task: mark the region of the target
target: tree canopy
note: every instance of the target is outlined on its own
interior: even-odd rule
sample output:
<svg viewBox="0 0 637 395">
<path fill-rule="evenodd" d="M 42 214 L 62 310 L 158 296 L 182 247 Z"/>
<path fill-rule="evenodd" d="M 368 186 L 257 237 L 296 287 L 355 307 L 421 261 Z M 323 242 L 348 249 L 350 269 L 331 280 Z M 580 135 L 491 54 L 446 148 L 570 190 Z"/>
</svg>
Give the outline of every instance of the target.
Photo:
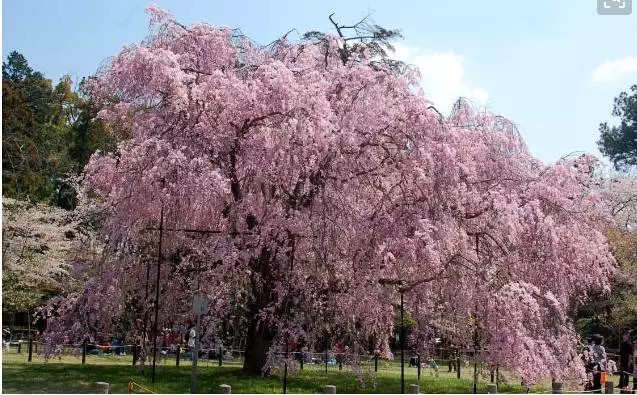
<svg viewBox="0 0 637 395">
<path fill-rule="evenodd" d="M 72 79 L 65 75 L 55 86 L 41 73 L 32 69 L 23 55 L 14 51 L 9 54 L 3 65 L 2 139 L 3 227 L 3 311 L 26 312 L 45 305 L 50 297 L 57 295 L 62 289 L 62 281 L 68 278 L 66 270 L 70 261 L 78 255 L 76 238 L 65 236 L 78 233 L 70 230 L 77 224 L 77 213 L 67 212 L 76 206 L 77 198 L 74 184 L 93 152 L 113 150 L 121 136 L 115 131 L 107 131 L 102 122 L 95 119 L 97 111 L 82 90 L 83 83 L 74 91 Z"/>
<path fill-rule="evenodd" d="M 60 281 L 68 275 L 69 263 L 75 254 L 74 247 L 79 237 L 71 213 L 61 209 L 41 204 L 31 204 L 8 198 L 3 198 L 2 262 L 3 310 L 13 312 L 26 312 L 46 304 L 49 298 L 56 295 L 60 290 Z"/>
<path fill-rule="evenodd" d="M 192 293 L 200 287 L 210 299 L 211 311 L 203 318 L 204 327 L 213 328 L 225 317 L 243 315 L 248 332 L 244 368 L 252 372 L 272 368 L 291 337 L 312 345 L 320 339 L 345 340 L 354 356 L 363 351 L 371 338 L 385 352 L 400 292 L 416 325 L 410 341 L 425 356 L 442 321 L 454 343 L 476 346 L 478 359 L 504 367 L 531 380 L 548 375 L 558 378 L 583 372 L 569 309 L 595 289 L 607 289 L 615 263 L 601 230 L 611 221 L 593 185 L 594 158 L 585 156 L 546 166 L 531 156 L 511 121 L 458 102 L 449 118 L 442 118 L 418 88 L 415 69 L 396 70 L 390 62 L 377 62 L 377 53 L 363 45 L 349 47 L 345 58 L 343 37 L 327 35 L 294 43 L 284 38 L 263 49 L 231 30 L 201 24 L 182 26 L 163 10 L 151 6 L 151 35 L 143 44 L 126 46 L 90 84 L 89 90 L 103 120 L 131 136 L 113 153 L 93 155 L 86 169 L 85 195 L 95 195 L 107 214 L 102 231 L 115 255 L 94 274 L 83 288 L 58 301 L 59 313 L 49 319 L 47 338 L 50 344 L 112 330 L 116 317 L 133 316 L 130 335 L 148 333 L 148 308 L 160 302 L 160 327 L 189 319 Z M 160 301 L 154 300 L 153 276 L 160 276 Z M 157 243 L 160 225 L 164 229 L 160 252 Z M 73 319 L 79 313 L 87 320 Z"/>
<path fill-rule="evenodd" d="M 66 75 L 55 86 L 39 72 L 32 69 L 23 55 L 13 50 L 3 64 L 3 132 L 2 136 L 3 184 L 3 196 L 35 202 L 46 202 L 65 209 L 72 209 L 76 203 L 75 192 L 67 178 L 80 174 L 94 150 L 112 150 L 120 136 L 115 133 L 107 134 L 101 122 L 94 120 L 96 113 L 90 101 L 82 92 L 73 90 L 73 81 Z"/>
<path fill-rule="evenodd" d="M 637 85 L 633 85 L 628 92 L 621 92 L 619 96 L 615 98 L 612 115 L 620 118 L 620 124 L 617 126 L 610 126 L 605 122 L 600 124 L 599 129 L 600 133 L 599 148 L 603 155 L 609 158 L 617 170 L 637 166 Z"/>
<path fill-rule="evenodd" d="M 599 188 L 604 200 L 608 205 L 615 221 L 615 225 L 607 228 L 605 232 L 607 236 L 618 264 L 618 268 L 612 280 L 611 292 L 594 296 L 585 304 L 578 309 L 576 327 L 583 337 L 596 333 L 603 334 L 610 344 L 617 344 L 625 331 L 637 331 L 637 256 L 634 251 L 637 244 L 637 180 L 634 176 L 624 173 L 619 173 L 601 180 Z"/>
</svg>

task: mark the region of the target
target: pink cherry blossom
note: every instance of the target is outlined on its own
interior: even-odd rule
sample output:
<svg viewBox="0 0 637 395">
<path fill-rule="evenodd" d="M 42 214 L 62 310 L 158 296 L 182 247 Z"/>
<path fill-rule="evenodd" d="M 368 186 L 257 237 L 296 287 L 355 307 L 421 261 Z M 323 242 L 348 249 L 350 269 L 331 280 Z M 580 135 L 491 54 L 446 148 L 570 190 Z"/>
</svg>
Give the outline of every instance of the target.
<svg viewBox="0 0 637 395">
<path fill-rule="evenodd" d="M 366 353 L 370 338 L 382 353 L 387 353 L 399 292 L 404 292 L 406 308 L 419 323 L 410 344 L 425 355 L 435 337 L 444 336 L 459 345 L 479 347 L 478 358 L 531 379 L 579 374 L 583 364 L 575 355 L 577 341 L 568 312 L 572 304 L 585 300 L 590 289 L 606 289 L 615 264 L 601 229 L 611 220 L 593 189 L 592 158 L 584 157 L 547 166 L 531 156 L 512 122 L 459 101 L 450 118 L 441 118 L 417 86 L 413 69 L 401 76 L 382 66 L 371 67 L 364 53 L 343 63 L 335 37 L 319 44 L 282 40 L 264 49 L 229 30 L 203 24 L 184 27 L 153 6 L 151 37 L 141 44 L 124 48 L 91 84 L 92 97 L 103 107 L 100 117 L 130 133 L 115 154 L 95 154 L 86 168 L 85 193 L 96 195 L 107 215 L 101 229 L 113 253 L 80 289 L 59 302 L 58 317 L 49 318 L 48 338 L 52 343 L 116 330 L 123 316 L 135 318 L 131 338 L 149 336 L 157 253 L 158 228 L 162 207 L 166 228 L 216 230 L 215 234 L 164 232 L 162 250 L 160 327 L 191 320 L 190 301 L 197 286 L 209 295 L 211 308 L 203 321 L 211 338 L 225 316 L 242 315 L 247 336 L 246 369 L 253 371 L 273 366 L 290 338 L 304 340 L 311 349 L 328 335 L 331 343 L 345 338 L 351 354 Z"/>
</svg>

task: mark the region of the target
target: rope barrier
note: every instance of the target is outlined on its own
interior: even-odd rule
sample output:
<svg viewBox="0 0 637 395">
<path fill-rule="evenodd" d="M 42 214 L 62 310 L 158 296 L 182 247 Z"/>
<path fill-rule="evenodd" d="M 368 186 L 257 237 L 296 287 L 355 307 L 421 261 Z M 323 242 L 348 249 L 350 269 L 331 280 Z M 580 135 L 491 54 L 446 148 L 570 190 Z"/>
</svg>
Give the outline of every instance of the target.
<svg viewBox="0 0 637 395">
<path fill-rule="evenodd" d="M 119 350 L 126 349 L 126 351 L 134 349 L 136 345 L 132 344 L 102 345 L 94 343 L 87 343 L 85 346 L 102 350 Z M 283 355 L 287 354 L 295 356 L 302 355 L 321 359 L 325 357 L 325 351 L 317 352 L 291 351 L 288 353 L 282 351 L 274 353 L 278 355 Z M 330 357 L 339 357 L 341 356 L 375 359 L 375 354 L 355 354 L 344 352 L 336 352 L 329 350 L 328 352 Z M 422 358 L 423 361 L 427 361 L 434 360 L 438 362 L 452 362 L 456 361 L 458 357 L 448 358 L 438 358 L 435 354 L 435 349 L 433 355 L 427 358 Z M 157 347 L 161 351 L 174 351 L 177 345 L 181 346 L 182 353 L 189 348 L 182 343 L 176 343 L 172 346 L 167 346 Z M 241 356 L 246 352 L 242 350 L 230 349 L 224 348 L 222 353 Z M 219 347 L 200 348 L 200 352 L 213 352 L 218 353 Z M 83 343 L 78 343 L 74 344 L 67 344 L 63 346 L 77 348 L 81 350 L 84 345 Z M 467 360 L 472 361 L 465 352 L 459 356 L 460 360 Z M 408 358 L 416 356 L 417 354 L 406 350 Z M 34 341 L 33 344 L 44 345 L 45 343 Z M 381 358 L 379 355 L 379 360 L 385 360 L 390 358 Z M 391 354 L 395 356 L 396 354 Z"/>
<path fill-rule="evenodd" d="M 373 362 L 376 357 L 374 354 L 355 354 L 343 352 L 338 352 L 328 351 L 329 362 L 342 357 L 344 362 L 351 362 L 351 358 L 357 358 L 362 362 Z M 86 343 L 87 348 L 96 349 L 102 351 L 113 352 L 120 355 L 119 352 L 125 351 L 127 353 L 136 346 L 130 344 L 120 345 L 103 345 L 92 343 Z M 292 357 L 299 357 L 301 356 L 313 359 L 307 363 L 318 361 L 325 362 L 325 352 L 315 352 L 293 351 L 286 353 L 282 351 L 274 353 L 280 357 L 288 354 Z M 243 358 L 245 351 L 233 349 L 224 349 L 223 350 L 224 361 L 230 364 L 234 360 Z M 429 358 L 421 358 L 421 364 L 428 368 L 432 360 L 440 365 L 450 362 L 455 363 L 457 358 L 444 359 L 433 356 Z M 84 345 L 83 343 L 63 345 L 64 349 L 64 354 L 76 352 L 80 352 Z M 158 347 L 158 350 L 166 357 L 167 352 L 176 352 L 176 348 L 172 347 Z M 212 351 L 216 354 L 214 358 L 217 358 L 219 349 L 215 347 L 213 348 L 205 348 L 198 350 L 204 354 Z M 189 347 L 181 346 L 181 356 L 190 353 Z M 410 353 L 405 356 L 408 364 L 410 358 L 415 358 L 418 354 Z M 396 358 L 383 358 L 379 356 L 378 361 L 396 361 Z M 463 355 L 460 358 L 463 363 L 472 362 Z M 94 356 L 102 356 L 102 354 L 97 355 L 91 354 Z M 42 341 L 36 343 L 43 345 Z"/>
<path fill-rule="evenodd" d="M 129 380 L 128 387 L 128 393 L 132 393 L 135 387 L 139 387 L 141 389 L 146 392 L 155 394 L 156 392 L 153 391 L 140 385 L 132 380 Z"/>
<path fill-rule="evenodd" d="M 104 345 L 93 343 L 88 343 L 85 345 L 98 348 L 134 348 L 136 344 L 123 344 L 111 345 L 113 344 Z M 361 357 L 374 357 L 374 354 L 351 354 L 344 352 L 337 352 L 329 351 L 330 354 L 339 355 L 357 355 Z M 324 355 L 324 352 L 316 352 L 290 351 L 289 354 L 299 354 L 304 353 L 308 355 Z M 230 349 L 224 347 L 223 351 L 242 354 L 246 351 L 242 350 Z M 64 346 L 69 346 L 81 348 L 85 344 L 81 343 L 72 343 L 70 344 L 64 344 Z M 201 348 L 200 351 L 218 351 L 219 347 L 209 347 L 207 348 Z M 444 360 L 455 360 L 455 358 L 441 359 L 433 356 L 429 359 Z M 33 344 L 37 344 L 42 345 L 47 344 L 40 341 L 35 341 L 34 339 Z M 162 346 L 161 349 L 171 349 L 171 346 Z M 184 349 L 184 343 L 174 343 L 174 345 L 181 345 Z M 12 346 L 19 343 L 16 341 L 11 341 Z M 470 354 L 474 350 L 467 350 Z M 276 353 L 286 354 L 282 351 Z M 466 353 L 463 353 L 462 356 L 466 356 Z M 22 344 L 27 342 L 25 339 Z M 411 351 L 405 350 L 406 353 Z"/>
</svg>

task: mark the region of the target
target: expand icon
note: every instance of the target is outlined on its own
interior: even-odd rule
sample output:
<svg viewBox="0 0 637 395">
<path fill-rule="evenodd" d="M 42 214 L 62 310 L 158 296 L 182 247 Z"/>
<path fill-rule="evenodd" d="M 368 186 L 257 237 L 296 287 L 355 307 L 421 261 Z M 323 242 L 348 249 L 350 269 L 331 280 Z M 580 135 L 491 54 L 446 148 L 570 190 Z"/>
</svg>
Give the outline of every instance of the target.
<svg viewBox="0 0 637 395">
<path fill-rule="evenodd" d="M 597 8 L 598 14 L 603 15 L 630 15 L 632 11 L 632 0 L 597 0 Z"/>
</svg>

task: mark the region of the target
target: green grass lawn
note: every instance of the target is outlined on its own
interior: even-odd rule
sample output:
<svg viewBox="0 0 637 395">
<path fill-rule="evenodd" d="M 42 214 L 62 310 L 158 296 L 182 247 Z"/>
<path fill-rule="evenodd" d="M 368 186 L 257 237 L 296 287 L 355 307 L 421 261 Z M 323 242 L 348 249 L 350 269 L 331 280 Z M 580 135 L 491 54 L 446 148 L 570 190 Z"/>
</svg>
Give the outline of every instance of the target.
<svg viewBox="0 0 637 395">
<path fill-rule="evenodd" d="M 131 357 L 87 356 L 87 364 L 81 366 L 81 357 L 66 356 L 45 361 L 42 357 L 34 355 L 33 363 L 26 363 L 26 353 L 4 352 L 3 356 L 2 377 L 3 393 L 79 393 L 94 392 L 96 382 L 105 381 L 111 384 L 111 393 L 127 393 L 129 379 L 157 393 L 190 393 L 191 369 L 190 360 L 183 360 L 180 367 L 176 367 L 174 359 L 166 359 L 158 365 L 155 385 L 150 382 L 150 368 L 143 374 L 131 365 Z M 376 375 L 377 385 L 373 385 L 373 363 L 362 365 L 364 387 L 360 385 L 358 378 L 345 366 L 341 372 L 336 366 L 330 366 L 326 375 L 323 365 L 305 365 L 304 371 L 297 371 L 288 375 L 288 393 L 322 393 L 324 384 L 336 385 L 337 393 L 400 393 L 400 364 L 395 362 L 379 362 L 379 370 Z M 243 374 L 239 363 L 217 366 L 216 361 L 200 361 L 198 380 L 200 393 L 216 393 L 220 384 L 231 384 L 233 393 L 282 393 L 282 379 L 278 374 L 268 377 L 261 377 Z M 421 370 L 420 391 L 427 393 L 461 393 L 472 392 L 471 368 L 462 368 L 462 379 L 457 379 L 454 373 L 447 373 L 444 365 L 436 378 L 430 368 Z M 405 385 L 407 390 L 409 384 L 418 384 L 416 368 L 405 367 Z M 501 384 L 499 391 L 523 393 L 526 389 L 518 385 Z M 488 380 L 481 380 L 478 386 L 478 392 L 485 393 Z M 532 391 L 543 391 L 545 388 L 533 388 Z M 135 392 L 144 392 L 138 388 Z"/>
</svg>

